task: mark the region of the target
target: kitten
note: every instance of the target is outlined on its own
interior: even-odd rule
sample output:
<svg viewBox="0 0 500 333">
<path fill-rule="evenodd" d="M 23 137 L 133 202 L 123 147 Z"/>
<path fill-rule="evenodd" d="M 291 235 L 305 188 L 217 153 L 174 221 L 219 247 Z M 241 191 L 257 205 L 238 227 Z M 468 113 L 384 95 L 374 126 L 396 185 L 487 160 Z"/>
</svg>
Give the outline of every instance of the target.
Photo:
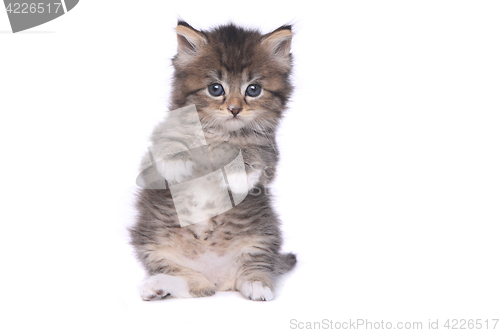
<svg viewBox="0 0 500 333">
<path fill-rule="evenodd" d="M 292 90 L 289 78 L 292 66 L 290 50 L 292 35 L 291 26 L 283 26 L 265 35 L 230 24 L 207 31 L 199 31 L 180 20 L 177 27 L 178 53 L 173 59 L 174 75 L 170 110 L 181 115 L 177 118 L 170 116 L 153 131 L 151 151 L 143 159 L 143 169 L 154 162 L 155 168 L 167 182 L 164 189 L 140 189 L 137 196 L 138 219 L 130 231 L 131 241 L 137 257 L 149 274 L 140 287 L 140 294 L 143 300 L 154 300 L 168 297 L 196 297 L 213 295 L 217 291 L 237 290 L 250 300 L 267 301 L 274 299 L 274 284 L 278 276 L 291 270 L 296 262 L 295 254 L 280 254 L 282 242 L 279 219 L 272 209 L 268 186 L 274 178 L 278 159 L 275 133 Z M 237 161 L 236 154 L 241 154 L 244 170 L 236 168 L 225 168 L 226 184 L 231 184 L 230 190 L 233 205 L 220 214 L 198 221 L 188 213 L 189 224 L 181 227 L 179 201 L 174 202 L 173 191 L 176 186 L 210 173 L 213 182 L 221 181 L 212 172 L 231 160 Z M 194 136 L 187 137 L 197 120 L 201 123 L 205 145 L 185 153 Z M 184 204 L 190 203 L 189 197 L 198 195 L 198 191 L 184 190 Z M 220 198 L 214 195 L 212 205 L 218 206 Z M 196 112 L 198 119 L 189 115 L 190 110 Z M 240 193 L 241 202 L 234 204 Z"/>
</svg>

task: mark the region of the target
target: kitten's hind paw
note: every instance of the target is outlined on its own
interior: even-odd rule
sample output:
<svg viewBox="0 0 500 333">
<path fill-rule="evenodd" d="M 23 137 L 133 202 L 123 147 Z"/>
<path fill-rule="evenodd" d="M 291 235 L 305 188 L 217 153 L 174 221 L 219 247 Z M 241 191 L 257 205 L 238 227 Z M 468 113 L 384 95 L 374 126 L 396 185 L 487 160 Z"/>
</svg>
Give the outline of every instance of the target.
<svg viewBox="0 0 500 333">
<path fill-rule="evenodd" d="M 214 283 L 210 281 L 206 278 L 206 277 L 202 276 L 201 277 L 197 277 L 196 279 L 191 280 L 189 284 L 188 283 L 189 289 L 189 293 L 190 293 L 192 297 L 201 297 L 212 296 L 214 295 L 216 291 L 216 287 Z"/>
<path fill-rule="evenodd" d="M 189 292 L 187 284 L 185 280 L 180 277 L 163 274 L 158 274 L 149 277 L 145 280 L 142 283 L 139 290 L 141 298 L 145 301 L 158 300 L 168 297 L 168 296 L 181 298 L 192 297 Z"/>
<path fill-rule="evenodd" d="M 257 281 L 246 281 L 242 286 L 240 291 L 242 295 L 252 300 L 257 301 L 270 301 L 274 298 L 274 294 L 272 290 L 267 286 L 263 286 L 261 282 Z"/>
</svg>

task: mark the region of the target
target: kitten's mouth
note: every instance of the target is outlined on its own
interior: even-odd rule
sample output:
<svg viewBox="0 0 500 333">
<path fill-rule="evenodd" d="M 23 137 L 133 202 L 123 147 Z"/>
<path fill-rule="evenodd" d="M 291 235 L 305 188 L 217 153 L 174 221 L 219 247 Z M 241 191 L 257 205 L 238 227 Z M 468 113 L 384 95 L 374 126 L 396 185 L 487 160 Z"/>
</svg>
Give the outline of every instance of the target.
<svg viewBox="0 0 500 333">
<path fill-rule="evenodd" d="M 243 122 L 243 120 L 240 116 L 236 115 L 235 116 L 231 116 L 233 117 L 227 119 L 226 121 L 229 122 Z"/>
<path fill-rule="evenodd" d="M 226 119 L 225 124 L 226 129 L 230 131 L 235 131 L 240 129 L 245 126 L 245 124 L 244 120 L 237 116 L 233 116 L 233 117 Z"/>
</svg>

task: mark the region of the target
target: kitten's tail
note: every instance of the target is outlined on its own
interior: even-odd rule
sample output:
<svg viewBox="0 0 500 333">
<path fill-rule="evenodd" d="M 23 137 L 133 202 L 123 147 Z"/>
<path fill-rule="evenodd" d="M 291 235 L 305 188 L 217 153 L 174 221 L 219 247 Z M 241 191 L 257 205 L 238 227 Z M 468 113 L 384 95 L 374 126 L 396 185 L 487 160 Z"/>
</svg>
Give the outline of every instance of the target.
<svg viewBox="0 0 500 333">
<path fill-rule="evenodd" d="M 283 274 L 288 272 L 294 268 L 296 264 L 297 260 L 296 255 L 293 253 L 287 253 L 285 254 L 281 254 L 280 256 L 281 262 L 278 268 L 280 274 Z"/>
</svg>

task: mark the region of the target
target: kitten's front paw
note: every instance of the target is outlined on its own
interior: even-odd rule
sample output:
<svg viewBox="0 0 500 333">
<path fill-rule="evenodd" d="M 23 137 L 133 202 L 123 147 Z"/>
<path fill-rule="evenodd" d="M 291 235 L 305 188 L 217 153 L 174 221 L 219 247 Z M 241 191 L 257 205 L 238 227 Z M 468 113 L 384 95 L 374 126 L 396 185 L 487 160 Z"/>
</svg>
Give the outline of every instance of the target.
<svg viewBox="0 0 500 333">
<path fill-rule="evenodd" d="M 175 184 L 181 183 L 187 179 L 192 176 L 195 165 L 192 161 L 188 160 L 177 160 L 173 159 L 165 160 L 163 159 L 155 163 L 158 172 L 168 181 Z"/>
<path fill-rule="evenodd" d="M 180 277 L 163 274 L 158 274 L 149 277 L 143 281 L 139 289 L 140 295 L 142 299 L 146 301 L 157 300 L 168 297 L 167 296 L 184 298 L 188 297 L 192 297 L 189 291 L 188 285 L 184 279 Z"/>
<path fill-rule="evenodd" d="M 274 298 L 274 294 L 270 288 L 262 285 L 261 281 L 246 281 L 242 286 L 240 291 L 242 295 L 252 300 L 257 301 L 270 301 Z"/>
<path fill-rule="evenodd" d="M 248 185 L 247 176 L 245 172 L 235 172 L 233 173 L 227 173 L 226 175 L 229 186 L 232 192 L 237 193 L 244 193 L 248 191 Z M 226 186 L 225 182 L 222 186 Z"/>
<path fill-rule="evenodd" d="M 231 191 L 235 193 L 245 193 L 249 191 L 258 183 L 260 176 L 261 172 L 260 171 L 254 171 L 250 173 L 242 172 L 227 173 L 227 178 Z"/>
<path fill-rule="evenodd" d="M 255 187 L 258 183 L 261 175 L 262 170 L 255 170 L 253 171 L 248 173 L 247 176 L 248 189 L 249 191 Z"/>
</svg>

